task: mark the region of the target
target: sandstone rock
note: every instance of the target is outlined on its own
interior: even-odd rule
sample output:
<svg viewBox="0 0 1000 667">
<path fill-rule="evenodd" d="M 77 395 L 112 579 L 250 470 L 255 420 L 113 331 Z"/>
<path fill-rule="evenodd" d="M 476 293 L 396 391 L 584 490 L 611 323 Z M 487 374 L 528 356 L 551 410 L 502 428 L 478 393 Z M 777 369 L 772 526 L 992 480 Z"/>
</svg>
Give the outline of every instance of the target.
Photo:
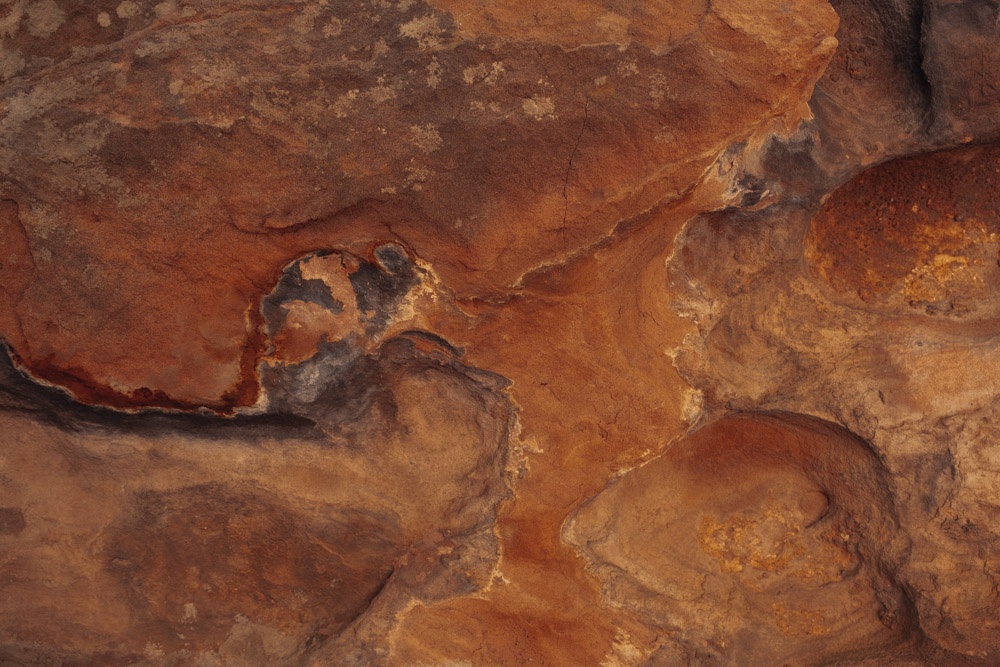
<svg viewBox="0 0 1000 667">
<path fill-rule="evenodd" d="M 690 189 L 725 147 L 780 120 L 791 123 L 805 111 L 801 103 L 833 50 L 834 13 L 822 2 L 805 2 L 785 13 L 777 3 L 752 10 L 736 1 L 696 8 L 677 18 L 667 5 L 653 5 L 636 17 L 604 11 L 593 36 L 573 29 L 596 20 L 582 11 L 567 25 L 553 15 L 547 41 L 516 31 L 518 21 L 545 24 L 530 7 L 511 6 L 495 28 L 481 29 L 474 16 L 493 21 L 487 7 L 438 7 L 424 2 L 358 3 L 131 3 L 121 15 L 70 1 L 52 7 L 46 37 L 53 45 L 35 52 L 31 23 L 15 5 L 8 18 L 12 58 L 25 61 L 6 82 L 0 168 L 10 225 L 25 235 L 31 258 L 19 253 L 16 280 L 28 280 L 6 314 L 11 345 L 27 368 L 92 402 L 224 409 L 254 403 L 258 299 L 285 263 L 310 250 L 361 249 L 378 238 L 402 238 L 464 297 L 501 292 L 537 266 L 559 261 L 611 234 L 621 221 Z"/>
<path fill-rule="evenodd" d="M 997 333 L 1000 242 L 997 3 L 986 0 L 845 0 L 525 3 L 446 0 L 263 2 L 256 0 L 11 0 L 0 5 L 0 332 L 0 387 L 0 663 L 23 665 L 706 665 L 710 664 L 987 665 L 1000 662 L 1000 508 Z"/>
<path fill-rule="evenodd" d="M 17 468 L 17 478 L 4 477 L 4 585 L 7 592 L 0 604 L 6 658 L 16 660 L 130 665 L 143 656 L 183 663 L 201 655 L 227 662 L 226 651 L 252 650 L 256 664 L 300 664 L 304 652 L 350 625 L 423 549 L 436 555 L 406 582 L 405 595 L 434 597 L 473 589 L 497 560 L 490 518 L 507 487 L 505 467 L 513 418 L 511 405 L 499 392 L 504 383 L 436 354 L 421 353 L 408 340 L 387 341 L 373 358 L 360 362 L 351 385 L 369 385 L 374 391 L 348 394 L 355 432 L 333 436 L 324 421 L 277 414 L 259 418 L 143 414 L 131 418 L 74 404 L 55 392 L 35 388 L 7 366 L 4 397 L 5 469 Z M 456 562 L 463 567 L 448 581 L 435 583 L 434 569 Z M 433 396 L 437 409 L 422 407 Z M 320 403 L 329 406 L 329 391 Z"/>
<path fill-rule="evenodd" d="M 898 531 L 896 514 L 880 461 L 859 439 L 816 420 L 778 413 L 747 414 L 720 420 L 679 442 L 656 460 L 625 475 L 576 512 L 567 525 L 567 540 L 579 547 L 601 578 L 608 600 L 634 610 L 671 635 L 683 656 L 723 664 L 746 664 L 767 656 L 777 664 L 823 663 L 876 653 L 910 639 L 915 619 L 910 602 L 893 576 L 907 547 Z"/>
</svg>

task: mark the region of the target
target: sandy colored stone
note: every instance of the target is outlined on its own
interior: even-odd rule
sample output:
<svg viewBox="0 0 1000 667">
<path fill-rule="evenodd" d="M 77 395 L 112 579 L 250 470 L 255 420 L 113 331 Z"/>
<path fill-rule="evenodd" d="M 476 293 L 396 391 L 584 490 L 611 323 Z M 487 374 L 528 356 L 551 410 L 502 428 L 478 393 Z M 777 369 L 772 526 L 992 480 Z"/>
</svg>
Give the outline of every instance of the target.
<svg viewBox="0 0 1000 667">
<path fill-rule="evenodd" d="M 740 664 L 771 656 L 776 662 L 816 664 L 874 654 L 908 640 L 915 624 L 908 600 L 893 576 L 907 544 L 898 533 L 895 512 L 880 462 L 862 442 L 828 424 L 797 415 L 765 413 L 724 418 L 680 441 L 654 461 L 623 476 L 573 514 L 565 526 L 566 539 L 577 547 L 599 575 L 608 601 L 645 615 L 690 661 L 696 655 L 720 663 Z"/>
</svg>

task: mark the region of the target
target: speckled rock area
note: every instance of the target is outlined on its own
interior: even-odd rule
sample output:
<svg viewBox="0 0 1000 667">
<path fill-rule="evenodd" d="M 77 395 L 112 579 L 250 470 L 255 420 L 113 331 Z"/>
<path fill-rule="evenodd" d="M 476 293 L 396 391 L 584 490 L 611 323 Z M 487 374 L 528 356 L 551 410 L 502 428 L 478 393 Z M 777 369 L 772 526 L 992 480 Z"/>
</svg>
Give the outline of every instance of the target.
<svg viewBox="0 0 1000 667">
<path fill-rule="evenodd" d="M 577 0 L 560 4 L 525 0 L 0 0 L 0 666 L 183 666 L 542 665 L 577 667 L 798 665 L 983 666 L 1000 664 L 1000 5 L 994 0 Z"/>
</svg>

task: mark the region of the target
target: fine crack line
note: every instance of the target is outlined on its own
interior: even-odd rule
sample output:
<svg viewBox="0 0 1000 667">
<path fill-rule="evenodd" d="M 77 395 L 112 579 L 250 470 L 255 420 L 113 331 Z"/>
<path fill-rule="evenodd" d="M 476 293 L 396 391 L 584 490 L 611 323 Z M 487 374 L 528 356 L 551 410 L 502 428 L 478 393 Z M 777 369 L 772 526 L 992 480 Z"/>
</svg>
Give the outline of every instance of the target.
<svg viewBox="0 0 1000 667">
<path fill-rule="evenodd" d="M 541 65 L 545 78 L 549 83 L 550 85 L 554 85 L 545 64 L 545 58 L 537 46 L 533 48 L 535 53 L 539 59 L 539 64 Z M 588 102 L 589 104 L 589 97 Z M 536 17 L 537 20 L 537 14 Z"/>
<path fill-rule="evenodd" d="M 570 156 L 563 183 L 562 194 L 564 201 L 564 213 L 561 228 L 561 235 L 564 246 L 566 242 L 565 232 L 568 215 L 568 197 L 567 193 L 568 187 L 568 183 L 574 160 L 577 153 L 588 121 L 590 99 L 588 95 L 585 103 L 584 118 L 573 148 Z"/>
</svg>

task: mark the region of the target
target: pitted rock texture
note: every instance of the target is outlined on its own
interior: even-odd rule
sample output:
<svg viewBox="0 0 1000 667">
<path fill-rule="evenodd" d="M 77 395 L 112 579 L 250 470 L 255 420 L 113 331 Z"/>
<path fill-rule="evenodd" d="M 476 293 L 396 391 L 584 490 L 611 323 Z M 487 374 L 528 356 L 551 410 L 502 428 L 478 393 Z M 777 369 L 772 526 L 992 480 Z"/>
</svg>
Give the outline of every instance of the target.
<svg viewBox="0 0 1000 667">
<path fill-rule="evenodd" d="M 889 162 L 866 172 L 832 194 L 811 224 L 805 257 L 824 282 L 846 298 L 904 313 L 908 308 L 949 319 L 994 320 L 998 317 L 997 300 L 1000 276 L 1000 145 L 985 145 L 942 152 Z"/>
<path fill-rule="evenodd" d="M 1000 8 L 994 0 L 747 0 L 547 3 L 468 0 L 164 0 L 8 0 L 0 3 L 0 505 L 0 663 L 15 665 L 873 665 L 990 665 L 1000 663 L 1000 420 L 998 412 L 1000 245 Z"/>
</svg>

